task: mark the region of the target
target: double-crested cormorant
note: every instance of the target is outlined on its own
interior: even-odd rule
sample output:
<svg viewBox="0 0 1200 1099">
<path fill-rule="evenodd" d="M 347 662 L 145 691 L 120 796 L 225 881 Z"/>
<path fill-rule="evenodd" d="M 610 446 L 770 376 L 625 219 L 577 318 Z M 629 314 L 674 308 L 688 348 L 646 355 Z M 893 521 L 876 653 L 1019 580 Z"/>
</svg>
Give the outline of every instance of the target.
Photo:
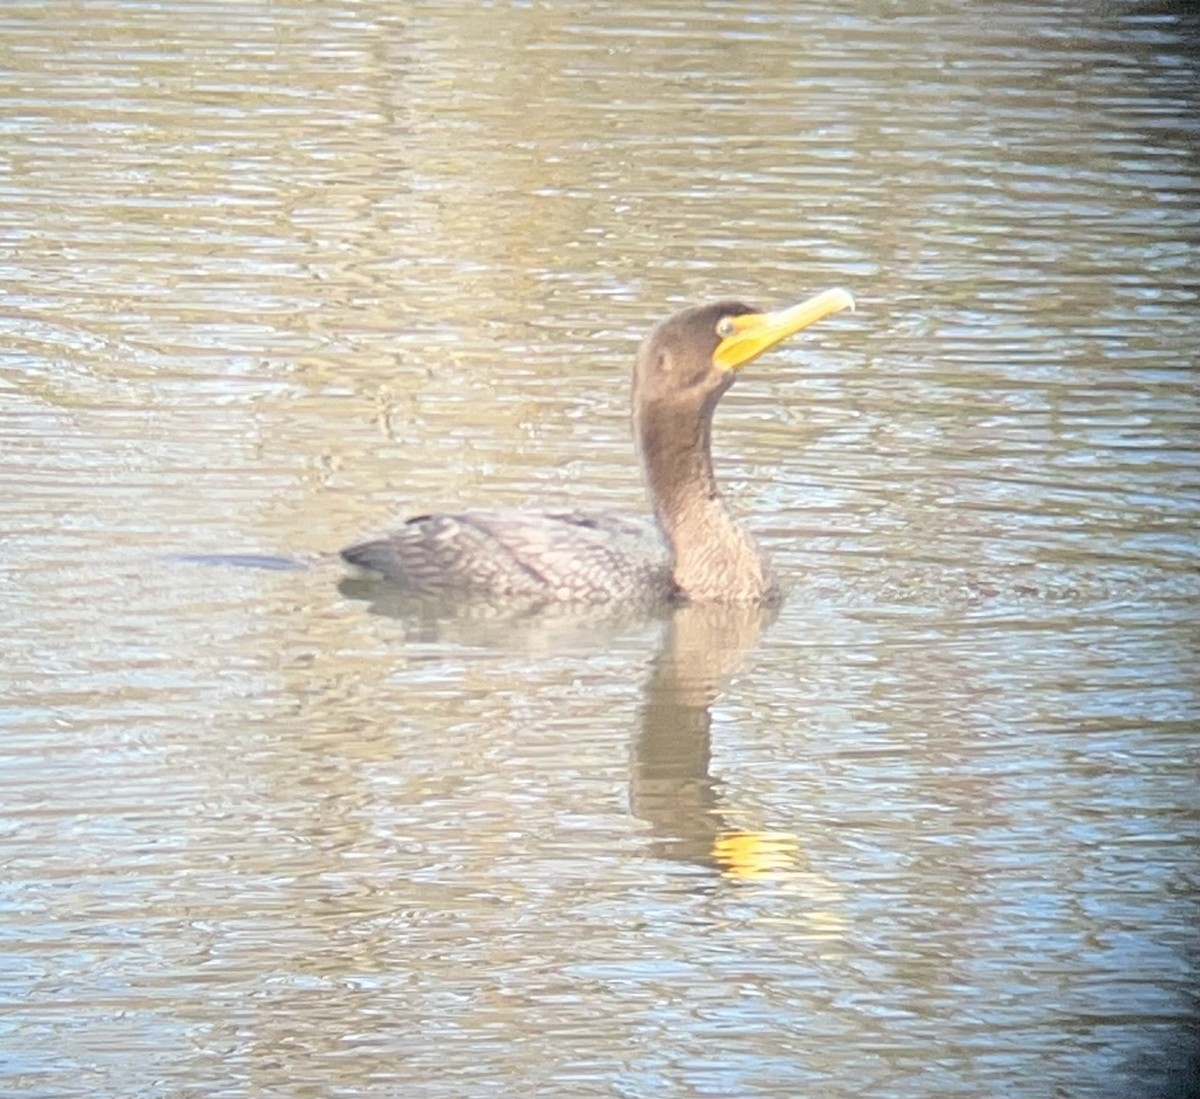
<svg viewBox="0 0 1200 1099">
<path fill-rule="evenodd" d="M 341 552 L 347 562 L 415 592 L 591 603 L 619 601 L 770 602 L 779 595 L 776 580 L 753 538 L 735 521 L 717 487 L 711 462 L 711 429 L 715 408 L 741 368 L 782 340 L 834 312 L 854 307 L 848 292 L 835 288 L 785 310 L 763 312 L 734 301 L 686 309 L 659 324 L 641 345 L 633 372 L 633 426 L 654 514 L 654 522 L 586 511 L 548 512 L 495 509 L 415 516 L 387 537 L 350 546 Z"/>
</svg>

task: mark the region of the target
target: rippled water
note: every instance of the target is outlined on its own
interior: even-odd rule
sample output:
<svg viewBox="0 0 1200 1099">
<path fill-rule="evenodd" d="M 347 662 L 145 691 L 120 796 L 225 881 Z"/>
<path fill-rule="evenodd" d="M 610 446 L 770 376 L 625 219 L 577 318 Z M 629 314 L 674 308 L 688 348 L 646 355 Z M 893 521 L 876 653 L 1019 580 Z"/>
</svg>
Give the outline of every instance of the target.
<svg viewBox="0 0 1200 1099">
<path fill-rule="evenodd" d="M 6 4 L 0 19 L 0 591 L 0 726 L 3 730 L 0 1091 L 13 1096 L 519 1095 L 1180 1096 L 1195 1094 L 1200 459 L 1196 352 L 1200 185 L 1195 16 L 1182 7 L 1133 3 L 639 6 L 195 2 Z M 679 303 L 731 295 L 775 306 L 832 284 L 849 286 L 861 304 L 755 365 L 723 403 L 716 432 L 722 475 L 792 589 L 777 619 L 703 608 L 650 617 L 501 618 L 416 611 L 338 585 L 336 569 L 291 572 L 181 565 L 175 553 L 324 554 L 407 509 L 523 501 L 643 508 L 626 426 L 628 366 L 639 335 Z"/>
</svg>

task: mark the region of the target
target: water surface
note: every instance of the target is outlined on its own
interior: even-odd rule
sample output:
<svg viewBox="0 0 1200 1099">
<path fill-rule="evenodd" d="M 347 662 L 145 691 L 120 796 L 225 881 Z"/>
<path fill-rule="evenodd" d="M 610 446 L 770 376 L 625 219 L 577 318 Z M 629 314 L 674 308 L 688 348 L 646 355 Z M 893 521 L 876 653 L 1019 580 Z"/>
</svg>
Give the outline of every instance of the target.
<svg viewBox="0 0 1200 1099">
<path fill-rule="evenodd" d="M 4 765 L 0 1089 L 11 1096 L 525 1095 L 1176 1096 L 1195 1094 L 1198 652 L 1197 122 L 1194 16 L 1155 4 L 623 5 L 145 4 L 9 4 L 0 18 L 0 492 Z M 590 618 L 415 614 L 339 591 L 337 572 L 184 566 L 176 553 L 324 554 L 410 510 L 488 503 L 644 508 L 626 425 L 631 354 L 651 323 L 686 302 L 730 296 L 774 306 L 844 284 L 861 304 L 757 363 L 723 402 L 716 427 L 721 476 L 791 588 L 776 619 L 720 610 Z"/>
</svg>

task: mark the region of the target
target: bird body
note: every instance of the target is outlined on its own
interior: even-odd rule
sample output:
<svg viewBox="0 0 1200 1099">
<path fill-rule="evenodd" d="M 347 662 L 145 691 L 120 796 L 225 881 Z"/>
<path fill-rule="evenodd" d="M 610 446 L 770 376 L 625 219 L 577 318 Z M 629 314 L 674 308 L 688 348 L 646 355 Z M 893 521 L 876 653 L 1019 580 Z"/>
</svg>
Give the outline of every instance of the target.
<svg viewBox="0 0 1200 1099">
<path fill-rule="evenodd" d="M 751 536 L 734 519 L 718 489 L 711 460 L 711 427 L 716 407 L 742 367 L 779 342 L 833 312 L 853 307 L 853 299 L 844 290 L 831 290 L 783 311 L 765 313 L 735 301 L 687 309 L 660 323 L 639 348 L 633 375 L 633 429 L 654 514 L 652 522 L 597 511 L 530 512 L 513 509 L 488 509 L 414 516 L 388 536 L 347 547 L 341 554 L 348 563 L 416 593 L 561 602 L 665 601 L 768 603 L 778 598 L 779 588 L 768 563 Z"/>
<path fill-rule="evenodd" d="M 533 512 L 508 507 L 414 516 L 386 537 L 346 548 L 341 555 L 351 565 L 400 584 L 421 595 L 451 591 L 473 596 L 592 603 L 635 600 L 664 601 L 674 596 L 669 549 L 654 523 L 603 512 Z"/>
</svg>

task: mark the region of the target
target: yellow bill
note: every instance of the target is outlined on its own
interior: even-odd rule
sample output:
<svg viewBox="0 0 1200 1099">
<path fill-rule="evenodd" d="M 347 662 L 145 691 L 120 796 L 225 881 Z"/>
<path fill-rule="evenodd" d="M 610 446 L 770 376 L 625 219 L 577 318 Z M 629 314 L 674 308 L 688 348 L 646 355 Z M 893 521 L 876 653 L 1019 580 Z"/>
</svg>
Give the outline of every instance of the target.
<svg viewBox="0 0 1200 1099">
<path fill-rule="evenodd" d="M 780 342 L 831 314 L 847 309 L 854 310 L 854 300 L 847 291 L 839 288 L 825 291 L 803 302 L 788 308 L 767 313 L 747 314 L 723 318 L 717 329 L 722 338 L 713 355 L 713 363 L 722 369 L 738 370 Z"/>
</svg>

